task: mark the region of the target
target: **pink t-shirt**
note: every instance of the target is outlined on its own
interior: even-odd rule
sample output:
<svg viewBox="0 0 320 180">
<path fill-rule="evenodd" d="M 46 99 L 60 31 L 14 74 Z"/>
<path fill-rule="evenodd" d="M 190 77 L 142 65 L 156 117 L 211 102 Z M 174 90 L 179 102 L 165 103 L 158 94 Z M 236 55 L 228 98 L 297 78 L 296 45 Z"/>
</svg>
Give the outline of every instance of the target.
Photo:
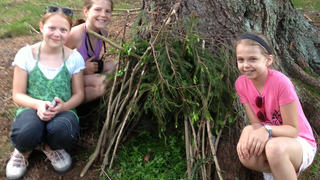
<svg viewBox="0 0 320 180">
<path fill-rule="evenodd" d="M 299 122 L 299 136 L 307 140 L 312 146 L 317 147 L 316 144 L 312 129 L 304 113 L 294 87 L 294 86 L 288 77 L 281 73 L 281 72 L 270 69 L 268 71 L 268 76 L 261 95 L 263 97 L 266 120 L 263 122 L 260 120 L 262 124 L 277 125 L 282 125 L 283 123 L 280 110 L 280 106 L 285 105 L 294 101 L 297 101 L 298 114 Z M 235 85 L 241 103 L 249 103 L 251 107 L 255 114 L 260 110 L 255 103 L 255 99 L 260 95 L 258 91 L 250 79 L 248 79 L 243 75 L 236 80 Z"/>
</svg>

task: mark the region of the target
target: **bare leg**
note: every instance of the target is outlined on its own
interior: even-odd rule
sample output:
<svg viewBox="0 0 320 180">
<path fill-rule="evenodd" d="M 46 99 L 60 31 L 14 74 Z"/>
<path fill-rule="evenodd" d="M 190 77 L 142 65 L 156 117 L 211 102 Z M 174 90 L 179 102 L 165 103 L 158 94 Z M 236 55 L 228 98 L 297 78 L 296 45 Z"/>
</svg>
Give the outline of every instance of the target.
<svg viewBox="0 0 320 180">
<path fill-rule="evenodd" d="M 301 145 L 297 140 L 293 138 L 283 137 L 278 137 L 276 138 L 270 139 L 267 144 L 265 149 L 267 158 L 273 175 L 276 180 L 288 179 L 292 180 L 296 180 L 297 178 L 296 171 L 298 171 L 301 164 L 302 163 L 303 153 Z"/>
<path fill-rule="evenodd" d="M 246 167 L 253 170 L 268 173 L 272 172 L 273 177 L 277 180 L 289 179 L 292 180 L 297 180 L 297 176 L 296 173 L 299 169 L 302 161 L 303 154 L 301 144 L 297 140 L 293 138 L 283 137 L 277 137 L 269 140 L 266 145 L 265 150 L 260 156 L 254 156 L 249 159 L 244 159 L 240 158 L 241 163 Z"/>
<path fill-rule="evenodd" d="M 105 72 L 109 74 L 113 72 L 116 68 L 115 69 L 116 65 L 116 63 L 119 61 L 108 61 L 110 62 L 105 62 L 103 68 L 102 72 Z"/>
<path fill-rule="evenodd" d="M 265 152 L 264 152 L 259 156 L 253 156 L 249 158 L 251 159 L 245 159 L 239 158 L 242 164 L 246 167 L 252 170 L 258 171 L 262 172 L 271 173 L 271 170 L 266 157 Z"/>
<path fill-rule="evenodd" d="M 109 84 L 110 80 L 107 80 L 105 75 L 93 74 L 91 75 L 86 75 L 84 76 L 85 94 L 85 99 L 83 103 L 83 104 L 94 100 L 101 97 L 104 94 L 107 84 Z"/>
</svg>

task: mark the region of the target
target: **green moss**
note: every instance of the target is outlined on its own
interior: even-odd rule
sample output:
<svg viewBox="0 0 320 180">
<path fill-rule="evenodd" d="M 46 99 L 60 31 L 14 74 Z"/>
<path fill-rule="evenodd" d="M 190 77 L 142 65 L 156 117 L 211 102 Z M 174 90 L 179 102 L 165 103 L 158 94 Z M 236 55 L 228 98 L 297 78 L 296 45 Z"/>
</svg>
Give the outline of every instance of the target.
<svg viewBox="0 0 320 180">
<path fill-rule="evenodd" d="M 315 10 L 320 11 L 320 0 L 292 0 L 292 2 L 296 8 L 304 9 L 309 10 Z"/>
<path fill-rule="evenodd" d="M 313 87 L 312 87 L 308 85 L 304 84 L 304 87 L 308 90 L 312 92 L 312 93 L 316 95 L 320 98 L 320 91 L 319 91 Z"/>
<path fill-rule="evenodd" d="M 318 79 L 319 79 L 319 78 L 314 72 L 309 69 L 305 68 L 302 69 L 309 75 Z"/>
</svg>

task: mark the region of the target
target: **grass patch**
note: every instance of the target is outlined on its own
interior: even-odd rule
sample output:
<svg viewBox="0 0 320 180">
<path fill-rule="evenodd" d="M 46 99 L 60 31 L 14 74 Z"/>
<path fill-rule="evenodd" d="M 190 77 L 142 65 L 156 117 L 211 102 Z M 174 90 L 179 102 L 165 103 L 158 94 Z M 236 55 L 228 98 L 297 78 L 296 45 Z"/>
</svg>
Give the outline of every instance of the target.
<svg viewBox="0 0 320 180">
<path fill-rule="evenodd" d="M 296 8 L 302 9 L 305 10 L 313 10 L 320 11 L 320 0 L 292 0 L 292 2 Z"/>
<path fill-rule="evenodd" d="M 186 178 L 186 173 L 187 165 L 185 155 L 184 140 L 181 139 L 182 134 L 172 134 L 165 137 L 167 138 L 159 138 L 159 137 L 150 135 L 150 132 L 144 131 L 137 137 L 126 144 L 126 146 L 121 148 L 121 151 L 115 163 L 113 170 L 108 170 L 108 174 L 111 179 L 120 179 L 124 180 L 129 179 L 177 179 Z M 144 162 L 144 158 L 149 152 L 153 152 L 153 154 L 148 162 Z M 106 179 L 105 177 L 100 179 Z"/>
<path fill-rule="evenodd" d="M 314 160 L 312 164 L 307 170 L 302 173 L 301 178 L 304 179 L 318 179 L 320 176 L 320 170 L 319 172 L 320 166 L 320 153 L 317 153 L 315 156 Z"/>
<path fill-rule="evenodd" d="M 26 24 L 26 23 L 30 25 L 38 31 L 39 31 L 39 23 L 47 5 L 55 5 L 63 7 L 68 7 L 74 10 L 74 19 L 84 18 L 82 11 L 83 5 L 83 0 L 55 0 L 50 3 L 46 0 L 27 0 L 29 1 L 21 0 L 0 0 L 0 20 L 1 24 L 0 29 L 0 38 L 15 37 L 19 36 L 28 35 L 32 32 L 30 28 Z M 114 7 L 120 9 L 129 9 L 133 8 L 133 5 L 140 1 L 136 0 L 114 0 Z"/>
</svg>

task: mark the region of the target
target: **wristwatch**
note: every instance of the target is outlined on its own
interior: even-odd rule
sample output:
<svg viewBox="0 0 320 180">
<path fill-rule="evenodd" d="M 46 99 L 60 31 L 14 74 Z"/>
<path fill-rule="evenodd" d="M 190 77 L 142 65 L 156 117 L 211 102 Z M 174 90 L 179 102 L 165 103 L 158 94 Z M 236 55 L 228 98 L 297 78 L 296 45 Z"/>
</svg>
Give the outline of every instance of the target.
<svg viewBox="0 0 320 180">
<path fill-rule="evenodd" d="M 272 137 L 272 129 L 270 125 L 264 125 L 264 126 L 269 133 L 269 138 Z"/>
</svg>

